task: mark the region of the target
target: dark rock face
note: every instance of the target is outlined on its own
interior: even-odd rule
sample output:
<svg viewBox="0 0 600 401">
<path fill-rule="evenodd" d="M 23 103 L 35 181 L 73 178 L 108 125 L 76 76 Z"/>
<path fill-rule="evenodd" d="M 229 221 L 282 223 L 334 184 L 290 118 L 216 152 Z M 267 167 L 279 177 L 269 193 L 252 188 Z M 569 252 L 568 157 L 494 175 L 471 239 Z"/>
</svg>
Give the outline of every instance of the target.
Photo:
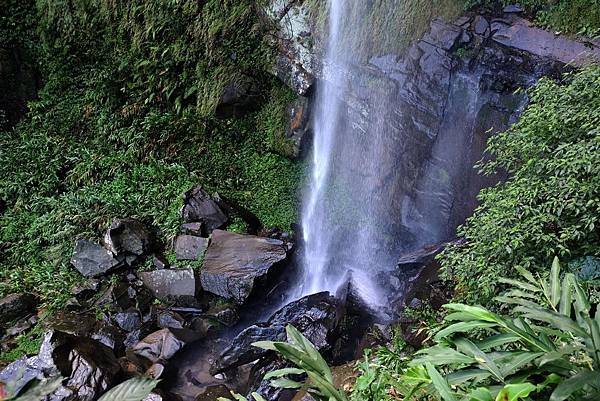
<svg viewBox="0 0 600 401">
<path fill-rule="evenodd" d="M 12 294 L 0 299 L 0 315 L 2 318 L 1 326 L 11 321 L 25 317 L 30 314 L 34 313 L 37 302 L 34 296 L 30 294 L 21 293 L 19 294 Z"/>
<path fill-rule="evenodd" d="M 149 365 L 166 362 L 185 346 L 185 342 L 181 339 L 169 329 L 162 329 L 147 336 L 137 344 L 133 348 L 131 352 L 136 357 L 141 358 Z"/>
<path fill-rule="evenodd" d="M 253 213 L 249 210 L 242 206 L 237 202 L 232 199 L 226 198 L 218 193 L 213 194 L 214 200 L 225 213 L 229 215 L 236 215 L 240 217 L 248 226 L 248 232 L 251 234 L 257 234 L 261 229 L 262 231 L 263 226 L 259 218 Z"/>
<path fill-rule="evenodd" d="M 150 251 L 153 244 L 153 240 L 152 235 L 143 223 L 134 219 L 116 219 L 111 225 L 107 231 L 104 238 L 105 246 L 115 255 L 129 255 L 140 256 Z"/>
<path fill-rule="evenodd" d="M 250 77 L 245 77 L 229 83 L 223 90 L 219 102 L 216 107 L 215 114 L 217 118 L 222 119 L 233 117 L 241 117 L 251 111 L 256 109 L 259 104 L 260 91 L 256 83 Z"/>
<path fill-rule="evenodd" d="M 74 253 L 71 260 L 71 264 L 85 277 L 96 277 L 104 274 L 123 265 L 122 262 L 115 258 L 111 252 L 103 247 L 97 244 L 87 240 L 78 240 L 75 246 Z"/>
<path fill-rule="evenodd" d="M 238 303 L 243 303 L 250 295 L 257 281 L 267 276 L 270 270 L 275 264 L 284 260 L 287 255 L 283 241 L 267 238 L 237 234 L 220 230 L 214 230 L 211 243 L 205 256 L 203 267 L 200 273 L 201 284 L 204 290 L 223 297 L 234 300 Z"/>
<path fill-rule="evenodd" d="M 175 302 L 180 305 L 195 305 L 195 297 L 197 292 L 196 279 L 193 269 L 165 269 L 139 273 L 140 278 L 144 284 L 152 293 L 155 297 L 167 302 Z"/>
<path fill-rule="evenodd" d="M 59 374 L 67 378 L 66 382 L 48 398 L 53 401 L 92 401 L 113 385 L 120 368 L 118 362 L 111 349 L 96 341 L 85 338 L 72 336 L 68 334 L 56 331 L 50 331 L 45 336 L 37 358 L 44 372 L 49 375 Z"/>
<path fill-rule="evenodd" d="M 329 338 L 336 328 L 343 311 L 339 301 L 325 292 L 308 296 L 287 305 L 272 315 L 266 323 L 251 326 L 244 330 L 233 340 L 231 345 L 223 351 L 214 371 L 219 372 L 249 363 L 264 356 L 268 355 L 268 352 L 251 346 L 254 341 L 285 341 L 286 337 L 285 328 L 289 323 L 295 327 L 312 342 L 319 351 L 326 351 L 330 346 Z"/>
<path fill-rule="evenodd" d="M 208 193 L 198 186 L 192 189 L 184 194 L 184 205 L 182 209 L 182 214 L 183 218 L 187 223 L 198 222 L 203 222 L 208 234 L 217 228 L 221 227 L 226 223 L 228 219 L 226 215 L 216 202 L 212 199 Z"/>
<path fill-rule="evenodd" d="M 206 250 L 209 242 L 208 238 L 204 238 L 190 235 L 181 235 L 176 238 L 174 249 L 178 260 L 199 260 Z"/>
<path fill-rule="evenodd" d="M 292 142 L 294 146 L 293 157 L 303 157 L 308 151 L 309 144 L 308 144 L 311 133 L 311 114 L 309 98 L 305 97 L 297 97 L 288 107 L 288 114 L 290 118 L 290 123 L 287 129 L 286 135 Z"/>
</svg>

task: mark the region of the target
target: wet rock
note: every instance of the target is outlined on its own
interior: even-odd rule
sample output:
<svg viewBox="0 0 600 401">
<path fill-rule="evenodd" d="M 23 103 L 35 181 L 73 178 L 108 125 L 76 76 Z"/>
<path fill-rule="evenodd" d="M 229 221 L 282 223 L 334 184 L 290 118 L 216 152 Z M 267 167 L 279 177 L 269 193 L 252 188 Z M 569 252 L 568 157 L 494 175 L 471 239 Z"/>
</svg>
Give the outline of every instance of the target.
<svg viewBox="0 0 600 401">
<path fill-rule="evenodd" d="M 225 119 L 233 117 L 241 117 L 251 111 L 256 109 L 260 99 L 260 91 L 255 81 L 248 77 L 241 77 L 226 85 L 217 104 L 215 112 L 216 117 L 220 119 Z"/>
<path fill-rule="evenodd" d="M 84 282 L 77 284 L 72 288 L 71 293 L 78 301 L 87 301 L 96 294 L 100 290 L 101 284 L 100 280 L 94 279 L 89 279 Z"/>
<path fill-rule="evenodd" d="M 135 345 L 131 351 L 132 356 L 140 358 L 147 364 L 151 365 L 162 362 L 166 362 L 185 346 L 185 342 L 180 338 L 170 329 L 162 329 L 147 336 L 137 344 Z"/>
<path fill-rule="evenodd" d="M 510 19 L 506 21 L 493 21 L 491 30 L 495 32 L 492 37 L 494 41 L 503 45 L 533 54 L 540 57 L 547 58 L 558 61 L 565 64 L 569 63 L 575 66 L 580 67 L 591 63 L 600 61 L 600 46 L 592 43 L 584 43 L 571 40 L 567 38 L 539 28 L 534 27 L 530 22 L 526 20 L 510 14 Z"/>
<path fill-rule="evenodd" d="M 35 357 L 23 357 L 15 361 L 10 364 L 0 372 L 0 383 L 8 384 L 13 387 L 13 391 L 17 394 L 29 383 L 34 380 L 40 380 L 44 378 L 42 367 L 37 356 Z"/>
<path fill-rule="evenodd" d="M 133 309 L 122 312 L 116 313 L 112 315 L 112 319 L 116 324 L 119 328 L 126 332 L 131 332 L 140 328 L 141 324 L 141 317 L 139 311 L 134 309 Z"/>
<path fill-rule="evenodd" d="M 49 400 L 72 401 L 93 401 L 114 384 L 117 375 L 120 370 L 120 366 L 111 349 L 96 341 L 87 338 L 77 337 L 54 330 L 45 334 L 38 357 L 40 365 L 46 374 L 59 374 L 67 378 L 63 385 L 50 396 Z"/>
<path fill-rule="evenodd" d="M 183 195 L 184 201 L 184 205 L 182 209 L 182 217 L 187 223 L 198 222 L 202 222 L 208 234 L 217 228 L 221 227 L 226 223 L 228 219 L 226 215 L 208 193 L 203 190 L 200 186 L 196 186 Z"/>
<path fill-rule="evenodd" d="M 37 301 L 33 295 L 24 293 L 14 293 L 0 299 L 0 315 L 2 318 L 1 326 L 14 320 L 26 317 L 26 316 L 36 312 L 35 309 L 37 305 Z"/>
<path fill-rule="evenodd" d="M 486 36 L 489 32 L 490 25 L 486 18 L 480 15 L 479 15 L 477 16 L 476 16 L 472 24 L 473 30 L 476 34 L 482 36 Z"/>
<path fill-rule="evenodd" d="M 168 328 L 179 329 L 184 328 L 185 324 L 185 320 L 182 316 L 175 312 L 170 310 L 161 310 L 157 312 L 157 323 L 158 327 L 163 328 Z"/>
<path fill-rule="evenodd" d="M 239 315 L 235 306 L 227 304 L 220 304 L 222 305 L 217 305 L 211 308 L 207 311 L 206 316 L 210 317 L 216 320 L 220 323 L 228 327 L 235 325 L 239 319 Z"/>
<path fill-rule="evenodd" d="M 112 349 L 115 355 L 122 355 L 125 350 L 124 340 L 125 342 L 126 337 L 121 330 L 114 326 L 110 324 L 101 324 L 100 327 L 93 332 L 90 337 L 91 338 L 108 347 Z"/>
<path fill-rule="evenodd" d="M 213 198 L 217 203 L 221 209 L 229 215 L 235 215 L 241 218 L 248 226 L 248 233 L 255 234 L 259 232 L 263 227 L 263 226 L 259 218 L 253 213 L 232 199 L 227 198 L 218 193 L 213 194 Z"/>
<path fill-rule="evenodd" d="M 196 397 L 195 401 L 213 401 L 219 399 L 220 397 L 227 398 L 227 399 L 231 398 L 231 393 L 227 387 L 223 385 L 217 385 L 213 386 L 208 387 Z"/>
<path fill-rule="evenodd" d="M 106 248 L 110 250 L 114 255 L 124 255 L 129 256 L 128 264 L 130 264 L 135 260 L 135 256 L 140 256 L 150 251 L 153 244 L 153 238 L 151 233 L 143 223 L 134 219 L 115 219 L 104 236 L 104 241 Z"/>
<path fill-rule="evenodd" d="M 286 341 L 285 327 L 289 324 L 293 325 L 311 341 L 319 351 L 325 351 L 330 348 L 330 337 L 336 328 L 340 318 L 343 314 L 343 307 L 337 299 L 325 292 L 308 296 L 287 305 L 272 315 L 266 323 L 251 326 L 241 332 L 223 352 L 212 373 L 218 373 L 251 362 L 267 355 L 267 351 L 250 346 L 254 341 Z"/>
<path fill-rule="evenodd" d="M 286 250 L 282 241 L 278 240 L 247 235 L 242 235 L 219 230 L 215 230 L 209 247 L 206 254 L 200 276 L 201 283 L 204 290 L 228 299 L 232 299 L 241 304 L 249 297 L 257 281 L 265 278 L 273 266 L 286 258 Z"/>
<path fill-rule="evenodd" d="M 74 252 L 70 263 L 85 277 L 96 277 L 102 275 L 123 265 L 121 261 L 116 258 L 110 251 L 97 244 L 87 240 L 78 240 L 75 245 Z"/>
<path fill-rule="evenodd" d="M 209 239 L 195 236 L 187 235 L 181 235 L 176 238 L 174 249 L 178 260 L 199 260 L 204 254 L 208 246 Z"/>
<path fill-rule="evenodd" d="M 430 26 L 430 31 L 425 34 L 422 40 L 424 42 L 444 50 L 449 51 L 454 47 L 458 40 L 462 35 L 462 29 L 455 25 L 446 23 L 440 19 L 435 19 Z"/>
<path fill-rule="evenodd" d="M 524 11 L 522 7 L 521 6 L 517 4 L 516 5 L 512 4 L 514 5 L 508 5 L 503 8 L 503 12 L 506 13 L 521 13 Z"/>
<path fill-rule="evenodd" d="M 176 304 L 194 306 L 198 303 L 195 297 L 197 291 L 195 274 L 192 268 L 186 269 L 170 269 L 158 270 L 147 272 L 141 272 L 139 275 L 144 284 L 156 298 L 166 302 L 175 302 Z"/>
<path fill-rule="evenodd" d="M 300 96 L 289 105 L 287 110 L 290 120 L 289 124 L 286 131 L 286 136 L 291 140 L 293 147 L 292 157 L 297 158 L 302 157 L 307 154 L 309 146 L 311 130 L 311 122 L 310 103 L 308 98 Z"/>
<path fill-rule="evenodd" d="M 161 255 L 154 255 L 153 258 L 153 264 L 156 269 L 165 269 L 169 267 L 169 264 L 167 260 Z"/>
<path fill-rule="evenodd" d="M 62 311 L 49 316 L 47 319 L 43 320 L 43 324 L 46 330 L 58 332 L 80 337 L 88 336 L 95 328 L 97 321 L 95 316 L 89 313 L 82 313 Z"/>
<path fill-rule="evenodd" d="M 180 397 L 174 394 L 166 392 L 160 389 L 154 389 L 151 394 L 146 397 L 143 401 L 181 401 Z"/>
</svg>

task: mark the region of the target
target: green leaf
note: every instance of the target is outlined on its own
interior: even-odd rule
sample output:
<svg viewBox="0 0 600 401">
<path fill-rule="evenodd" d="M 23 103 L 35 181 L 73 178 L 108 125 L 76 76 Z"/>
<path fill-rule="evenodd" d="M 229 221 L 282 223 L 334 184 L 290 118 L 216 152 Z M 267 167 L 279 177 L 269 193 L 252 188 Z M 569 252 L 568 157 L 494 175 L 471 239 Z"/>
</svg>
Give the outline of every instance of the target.
<svg viewBox="0 0 600 401">
<path fill-rule="evenodd" d="M 251 394 L 255 401 L 266 401 L 264 397 L 263 397 L 259 394 L 255 392 L 254 392 Z"/>
<path fill-rule="evenodd" d="M 487 370 L 475 368 L 476 369 L 461 369 L 454 372 L 447 374 L 446 378 L 449 384 L 453 386 L 455 385 L 459 385 L 467 381 L 473 380 L 476 382 L 486 379 L 491 376 L 491 373 Z"/>
<path fill-rule="evenodd" d="M 469 340 L 465 338 L 459 338 L 454 341 L 458 349 L 467 354 L 471 354 L 476 360 L 482 368 L 486 369 L 494 375 L 498 381 L 502 382 L 504 381 L 504 377 L 502 373 L 496 364 L 492 360 L 489 356 L 479 349 L 474 343 Z"/>
<path fill-rule="evenodd" d="M 444 379 L 433 365 L 428 362 L 425 366 L 430 377 L 433 385 L 444 401 L 457 401 L 446 379 Z"/>
<path fill-rule="evenodd" d="M 453 324 L 439 331 L 433 338 L 438 341 L 452 334 L 457 333 L 461 333 L 471 331 L 477 329 L 482 329 L 489 328 L 497 326 L 497 324 L 488 322 L 480 321 L 471 321 L 467 322 L 461 322 Z"/>
<path fill-rule="evenodd" d="M 502 333 L 488 337 L 483 340 L 476 343 L 476 346 L 483 351 L 486 351 L 490 349 L 512 343 L 516 342 L 521 340 L 521 337 L 515 334 L 506 333 Z"/>
<path fill-rule="evenodd" d="M 517 351 L 513 351 L 503 356 L 495 361 L 499 367 L 502 373 L 502 377 L 506 377 L 512 374 L 516 371 L 531 363 L 536 359 L 545 354 L 538 352 L 539 353 Z"/>
<path fill-rule="evenodd" d="M 417 357 L 409 364 L 412 366 L 421 365 L 428 362 L 434 365 L 455 364 L 470 364 L 475 362 L 475 359 L 448 347 L 442 346 L 437 346 L 429 348 L 417 352 L 418 357 Z"/>
<path fill-rule="evenodd" d="M 551 295 L 550 300 L 553 307 L 557 306 L 560 300 L 561 289 L 560 274 L 560 263 L 558 257 L 555 257 L 552 264 L 550 278 L 550 287 Z"/>
<path fill-rule="evenodd" d="M 571 280 L 566 277 L 565 278 L 562 283 L 561 297 L 559 309 L 560 313 L 570 318 L 572 306 L 572 291 Z"/>
<path fill-rule="evenodd" d="M 57 377 L 55 378 L 50 378 L 36 383 L 31 387 L 24 393 L 18 396 L 15 401 L 38 401 L 42 399 L 54 392 L 61 384 L 63 380 L 63 377 Z"/>
<path fill-rule="evenodd" d="M 595 387 L 598 387 L 600 377 L 600 373 L 596 371 L 582 370 L 577 374 L 559 384 L 555 389 L 551 395 L 549 401 L 563 401 L 568 399 L 574 393 L 583 389 L 587 385 L 591 385 L 595 383 Z"/>
<path fill-rule="evenodd" d="M 287 375 L 295 375 L 304 374 L 306 370 L 295 368 L 285 368 L 283 369 L 276 370 L 268 373 L 264 376 L 264 379 L 267 380 L 275 377 L 279 377 Z"/>
<path fill-rule="evenodd" d="M 251 344 L 253 346 L 257 348 L 261 348 L 261 349 L 273 351 L 277 351 L 277 349 L 275 346 L 275 342 L 269 341 L 259 341 Z"/>
<path fill-rule="evenodd" d="M 122 383 L 105 393 L 98 401 L 140 401 L 149 395 L 159 382 L 160 381 L 144 377 L 135 377 Z"/>
<path fill-rule="evenodd" d="M 298 389 L 303 387 L 305 385 L 302 383 L 298 382 L 288 379 L 284 378 L 280 378 L 271 381 L 270 384 L 272 387 L 288 389 Z"/>
<path fill-rule="evenodd" d="M 489 322 L 497 322 L 498 318 L 497 315 L 482 307 L 476 306 L 472 306 L 461 304 L 450 303 L 443 306 L 447 309 L 452 310 L 457 312 L 461 312 L 471 316 L 477 319 Z"/>
<path fill-rule="evenodd" d="M 468 394 L 467 399 L 470 401 L 494 401 L 493 397 L 491 393 L 487 388 L 483 387 L 480 387 L 475 389 Z"/>
<path fill-rule="evenodd" d="M 564 315 L 540 308 L 531 308 L 522 306 L 518 306 L 515 310 L 522 313 L 529 318 L 545 322 L 563 331 L 572 333 L 579 336 L 588 337 L 588 333 L 579 326 L 577 322 Z"/>
<path fill-rule="evenodd" d="M 496 398 L 496 401 L 517 401 L 524 398 L 528 397 L 531 392 L 536 390 L 536 386 L 530 383 L 520 383 L 516 384 L 509 384 L 505 385 Z"/>
</svg>

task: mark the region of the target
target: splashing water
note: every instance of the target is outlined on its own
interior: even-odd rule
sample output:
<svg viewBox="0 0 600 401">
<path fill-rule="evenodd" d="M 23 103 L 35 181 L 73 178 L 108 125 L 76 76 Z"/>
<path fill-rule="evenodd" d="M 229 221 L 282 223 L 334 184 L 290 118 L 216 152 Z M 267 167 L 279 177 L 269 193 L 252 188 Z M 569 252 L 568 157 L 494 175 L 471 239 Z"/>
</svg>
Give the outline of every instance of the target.
<svg viewBox="0 0 600 401">
<path fill-rule="evenodd" d="M 322 291 L 335 292 L 350 279 L 353 290 L 367 303 L 374 307 L 384 304 L 384 292 L 377 283 L 377 273 L 394 267 L 394 262 L 390 255 L 397 235 L 390 226 L 387 210 L 390 206 L 382 196 L 382 184 L 388 174 L 385 163 L 380 163 L 380 154 L 386 150 L 386 135 L 385 102 L 380 90 L 364 91 L 360 99 L 356 98 L 357 87 L 364 86 L 365 76 L 360 72 L 358 56 L 353 50 L 361 38 L 359 34 L 352 35 L 352 27 L 366 10 L 361 4 L 363 0 L 329 0 L 329 32 L 323 66 L 323 79 L 318 87 L 313 125 L 315 134 L 312 157 L 312 176 L 305 196 L 302 217 L 304 247 L 303 262 L 303 282 L 299 296 Z"/>
</svg>

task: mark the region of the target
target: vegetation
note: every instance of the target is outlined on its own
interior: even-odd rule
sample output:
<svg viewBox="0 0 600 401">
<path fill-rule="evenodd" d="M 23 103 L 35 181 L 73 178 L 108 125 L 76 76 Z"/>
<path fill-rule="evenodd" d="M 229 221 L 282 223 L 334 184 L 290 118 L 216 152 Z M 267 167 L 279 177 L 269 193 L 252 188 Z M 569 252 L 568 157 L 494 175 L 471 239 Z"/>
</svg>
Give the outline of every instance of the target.
<svg viewBox="0 0 600 401">
<path fill-rule="evenodd" d="M 492 174 L 499 171 L 507 171 L 511 177 L 507 182 L 482 191 L 479 196 L 481 205 L 465 226 L 459 229 L 459 235 L 467 241 L 463 244 L 451 246 L 441 255 L 441 262 L 447 277 L 453 280 L 457 290 L 457 299 L 474 303 L 484 303 L 492 299 L 501 289 L 500 276 L 516 277 L 519 267 L 534 272 L 544 270 L 556 253 L 566 259 L 598 254 L 600 250 L 599 226 L 600 212 L 600 164 L 598 160 L 600 153 L 600 67 L 594 66 L 575 74 L 565 76 L 564 85 L 545 78 L 529 93 L 531 102 L 518 123 L 505 132 L 490 138 L 488 152 L 494 157 L 480 166 L 485 173 Z"/>
<path fill-rule="evenodd" d="M 196 183 L 231 198 L 256 213 L 265 225 L 288 229 L 296 219 L 296 189 L 301 181 L 301 166 L 287 158 L 291 150 L 284 137 L 285 105 L 294 97 L 267 72 L 271 57 L 253 0 L 166 1 L 154 0 L 119 2 L 101 0 L 43 1 L 11 2 L 4 12 L 0 27 L 29 26 L 25 34 L 10 39 L 34 48 L 45 83 L 38 100 L 30 103 L 28 116 L 13 129 L 0 133 L 0 199 L 7 209 L 0 217 L 0 296 L 14 291 L 34 291 L 49 307 L 58 307 L 67 299 L 71 285 L 80 278 L 68 264 L 75 237 L 98 237 L 114 217 L 136 217 L 153 226 L 166 245 L 178 230 L 181 194 Z M 213 113 L 225 86 L 250 79 L 258 88 L 255 108 L 243 117 L 216 119 Z"/>
<path fill-rule="evenodd" d="M 593 38 L 600 35 L 600 2 L 597 0 L 523 0 L 516 3 L 523 6 L 526 11 L 535 18 L 538 24 L 547 28 L 566 33 L 583 35 Z M 466 8 L 479 7 L 491 7 L 502 5 L 515 4 L 515 1 L 505 0 L 465 0 L 465 4 Z"/>
</svg>

